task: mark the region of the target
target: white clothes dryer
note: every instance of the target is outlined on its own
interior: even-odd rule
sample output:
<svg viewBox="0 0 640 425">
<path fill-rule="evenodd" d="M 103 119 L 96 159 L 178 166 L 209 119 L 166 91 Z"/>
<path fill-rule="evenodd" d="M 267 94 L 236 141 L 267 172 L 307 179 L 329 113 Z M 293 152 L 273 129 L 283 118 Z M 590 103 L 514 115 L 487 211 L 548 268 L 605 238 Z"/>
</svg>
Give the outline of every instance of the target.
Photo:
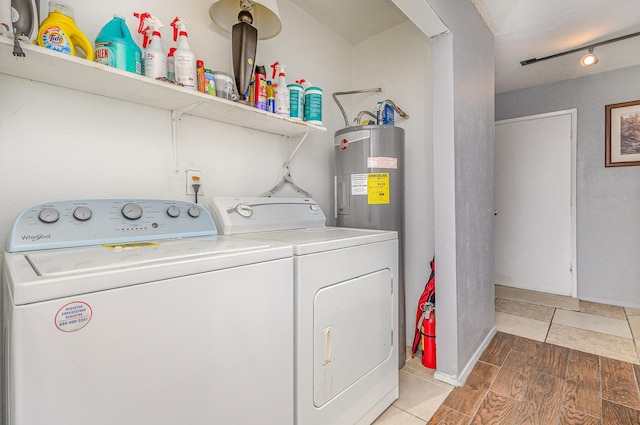
<svg viewBox="0 0 640 425">
<path fill-rule="evenodd" d="M 218 197 L 213 200 L 212 211 L 221 233 L 256 240 L 280 242 L 293 245 L 294 261 L 295 332 L 295 424 L 300 425 L 340 425 L 371 424 L 398 396 L 398 331 L 397 327 L 398 243 L 396 232 L 332 227 L 325 227 L 325 217 L 318 205 L 311 199 L 291 198 L 248 198 Z"/>
<path fill-rule="evenodd" d="M 289 245 L 219 236 L 209 212 L 195 204 L 180 201 L 111 199 L 50 202 L 29 208 L 17 217 L 4 258 L 3 301 L 4 354 L 6 378 L 4 411 L 7 425 L 99 425 L 252 424 L 256 423 L 293 424 L 293 305 L 292 250 Z"/>
</svg>

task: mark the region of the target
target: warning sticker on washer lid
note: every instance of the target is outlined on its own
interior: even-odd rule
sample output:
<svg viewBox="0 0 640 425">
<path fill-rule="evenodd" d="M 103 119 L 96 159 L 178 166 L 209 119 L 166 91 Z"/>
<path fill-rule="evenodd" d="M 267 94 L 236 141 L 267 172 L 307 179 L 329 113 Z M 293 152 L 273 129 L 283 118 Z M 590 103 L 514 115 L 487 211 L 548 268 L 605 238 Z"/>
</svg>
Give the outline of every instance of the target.
<svg viewBox="0 0 640 425">
<path fill-rule="evenodd" d="M 92 317 L 92 310 L 89 304 L 79 301 L 71 302 L 61 307 L 56 314 L 55 319 L 55 325 L 60 331 L 67 332 L 74 332 L 79 330 L 86 326 L 90 321 Z"/>
<path fill-rule="evenodd" d="M 370 168 L 395 169 L 399 168 L 398 167 L 398 159 L 391 157 L 367 157 L 367 167 Z"/>
</svg>

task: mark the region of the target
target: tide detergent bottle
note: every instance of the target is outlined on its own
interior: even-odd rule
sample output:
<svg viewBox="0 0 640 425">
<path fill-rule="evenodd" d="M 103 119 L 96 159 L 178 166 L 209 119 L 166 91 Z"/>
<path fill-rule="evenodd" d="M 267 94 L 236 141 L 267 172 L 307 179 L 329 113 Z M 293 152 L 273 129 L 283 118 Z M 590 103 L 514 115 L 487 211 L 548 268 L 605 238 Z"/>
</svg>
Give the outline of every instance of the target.
<svg viewBox="0 0 640 425">
<path fill-rule="evenodd" d="M 140 49 L 133 39 L 125 21 L 122 16 L 116 14 L 113 19 L 106 24 L 101 30 L 96 38 L 95 45 L 95 62 L 127 71 L 138 74 L 142 74 L 142 54 Z"/>
<path fill-rule="evenodd" d="M 37 44 L 48 49 L 71 55 L 76 55 L 76 48 L 80 48 L 85 53 L 87 60 L 93 60 L 93 50 L 90 42 L 84 34 L 80 31 L 76 25 L 73 17 L 74 15 L 72 7 L 60 1 L 50 1 L 49 6 L 49 15 L 42 23 L 39 28 L 37 39 Z"/>
</svg>

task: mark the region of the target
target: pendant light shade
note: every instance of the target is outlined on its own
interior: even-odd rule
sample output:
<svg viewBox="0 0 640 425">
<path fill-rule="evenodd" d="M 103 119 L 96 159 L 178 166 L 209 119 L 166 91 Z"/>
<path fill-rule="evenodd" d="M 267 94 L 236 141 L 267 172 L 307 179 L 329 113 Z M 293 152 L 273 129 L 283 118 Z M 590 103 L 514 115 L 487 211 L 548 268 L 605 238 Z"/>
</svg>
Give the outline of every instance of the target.
<svg viewBox="0 0 640 425">
<path fill-rule="evenodd" d="M 253 18 L 253 26 L 258 30 L 258 39 L 263 40 L 269 39 L 274 37 L 280 33 L 282 26 L 277 5 L 276 0 L 258 0 L 254 1 L 244 0 L 218 0 L 211 5 L 209 9 L 209 15 L 213 22 L 223 30 L 227 32 L 231 32 L 232 28 L 238 21 L 238 15 L 241 10 L 248 10 Z"/>
</svg>

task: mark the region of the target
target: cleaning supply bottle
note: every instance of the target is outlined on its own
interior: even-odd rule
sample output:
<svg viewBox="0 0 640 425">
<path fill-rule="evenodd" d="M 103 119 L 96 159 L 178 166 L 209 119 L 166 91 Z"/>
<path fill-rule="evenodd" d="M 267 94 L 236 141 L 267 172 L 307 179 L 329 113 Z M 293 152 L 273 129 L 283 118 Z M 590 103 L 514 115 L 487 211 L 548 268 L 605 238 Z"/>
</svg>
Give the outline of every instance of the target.
<svg viewBox="0 0 640 425">
<path fill-rule="evenodd" d="M 178 50 L 174 47 L 171 47 L 167 56 L 167 77 L 170 81 L 175 79 L 175 61 L 174 56 L 176 50 Z"/>
<path fill-rule="evenodd" d="M 277 85 L 274 85 L 275 103 L 275 114 L 281 115 L 289 117 L 290 115 L 290 93 L 285 80 L 284 65 L 276 62 L 271 66 L 274 70 L 271 78 L 275 78 L 276 69 L 278 73 Z"/>
<path fill-rule="evenodd" d="M 254 85 L 254 103 L 257 108 L 261 110 L 267 110 L 267 90 L 266 71 L 264 66 L 256 66 L 255 70 Z"/>
<path fill-rule="evenodd" d="M 140 22 L 138 29 L 138 33 L 143 34 L 143 46 L 144 50 L 143 61 L 143 74 L 148 77 L 155 79 L 167 76 L 167 57 L 162 47 L 160 28 L 164 27 L 162 23 L 147 12 L 143 13 L 133 13 L 135 17 L 139 18 Z M 151 37 L 148 36 L 151 31 Z"/>
<path fill-rule="evenodd" d="M 323 91 L 321 88 L 314 86 L 308 81 L 304 81 L 303 83 L 305 99 L 304 104 L 304 121 L 311 124 L 322 125 L 322 103 Z"/>
<path fill-rule="evenodd" d="M 88 60 L 94 60 L 94 53 L 90 42 L 87 38 L 78 28 L 75 23 L 73 16 L 74 16 L 72 7 L 60 1 L 49 1 L 49 15 L 42 23 L 39 28 L 37 39 L 37 43 L 42 47 L 67 54 L 76 55 L 76 47 L 79 47 L 85 54 Z"/>
<path fill-rule="evenodd" d="M 204 62 L 201 60 L 196 60 L 196 68 L 197 86 L 197 90 L 203 93 L 207 92 L 206 91 L 205 82 L 205 73 Z"/>
<path fill-rule="evenodd" d="M 186 89 L 197 90 L 196 61 L 195 55 L 190 49 L 188 42 L 188 35 L 185 22 L 177 16 L 171 24 L 174 29 L 173 36 L 174 41 L 178 42 L 176 51 L 174 53 L 175 79 L 178 83 L 182 84 Z"/>
<path fill-rule="evenodd" d="M 270 113 L 275 113 L 275 97 L 273 85 L 271 80 L 267 80 L 267 87 L 266 91 L 267 103 L 267 111 L 272 112 Z"/>
<path fill-rule="evenodd" d="M 395 120 L 394 117 L 394 108 L 390 105 L 388 100 L 383 101 L 378 101 L 375 109 L 376 119 L 376 125 L 394 125 Z"/>
<path fill-rule="evenodd" d="M 302 121 L 304 114 L 304 89 L 302 85 L 297 81 L 296 83 L 288 84 L 290 95 L 290 115 L 291 119 L 298 120 Z"/>
<path fill-rule="evenodd" d="M 125 21 L 121 15 L 115 14 L 113 19 L 108 22 L 101 30 L 96 38 L 95 45 L 95 61 L 102 64 L 137 74 L 142 74 L 142 53 L 140 49 L 133 39 Z"/>
</svg>

